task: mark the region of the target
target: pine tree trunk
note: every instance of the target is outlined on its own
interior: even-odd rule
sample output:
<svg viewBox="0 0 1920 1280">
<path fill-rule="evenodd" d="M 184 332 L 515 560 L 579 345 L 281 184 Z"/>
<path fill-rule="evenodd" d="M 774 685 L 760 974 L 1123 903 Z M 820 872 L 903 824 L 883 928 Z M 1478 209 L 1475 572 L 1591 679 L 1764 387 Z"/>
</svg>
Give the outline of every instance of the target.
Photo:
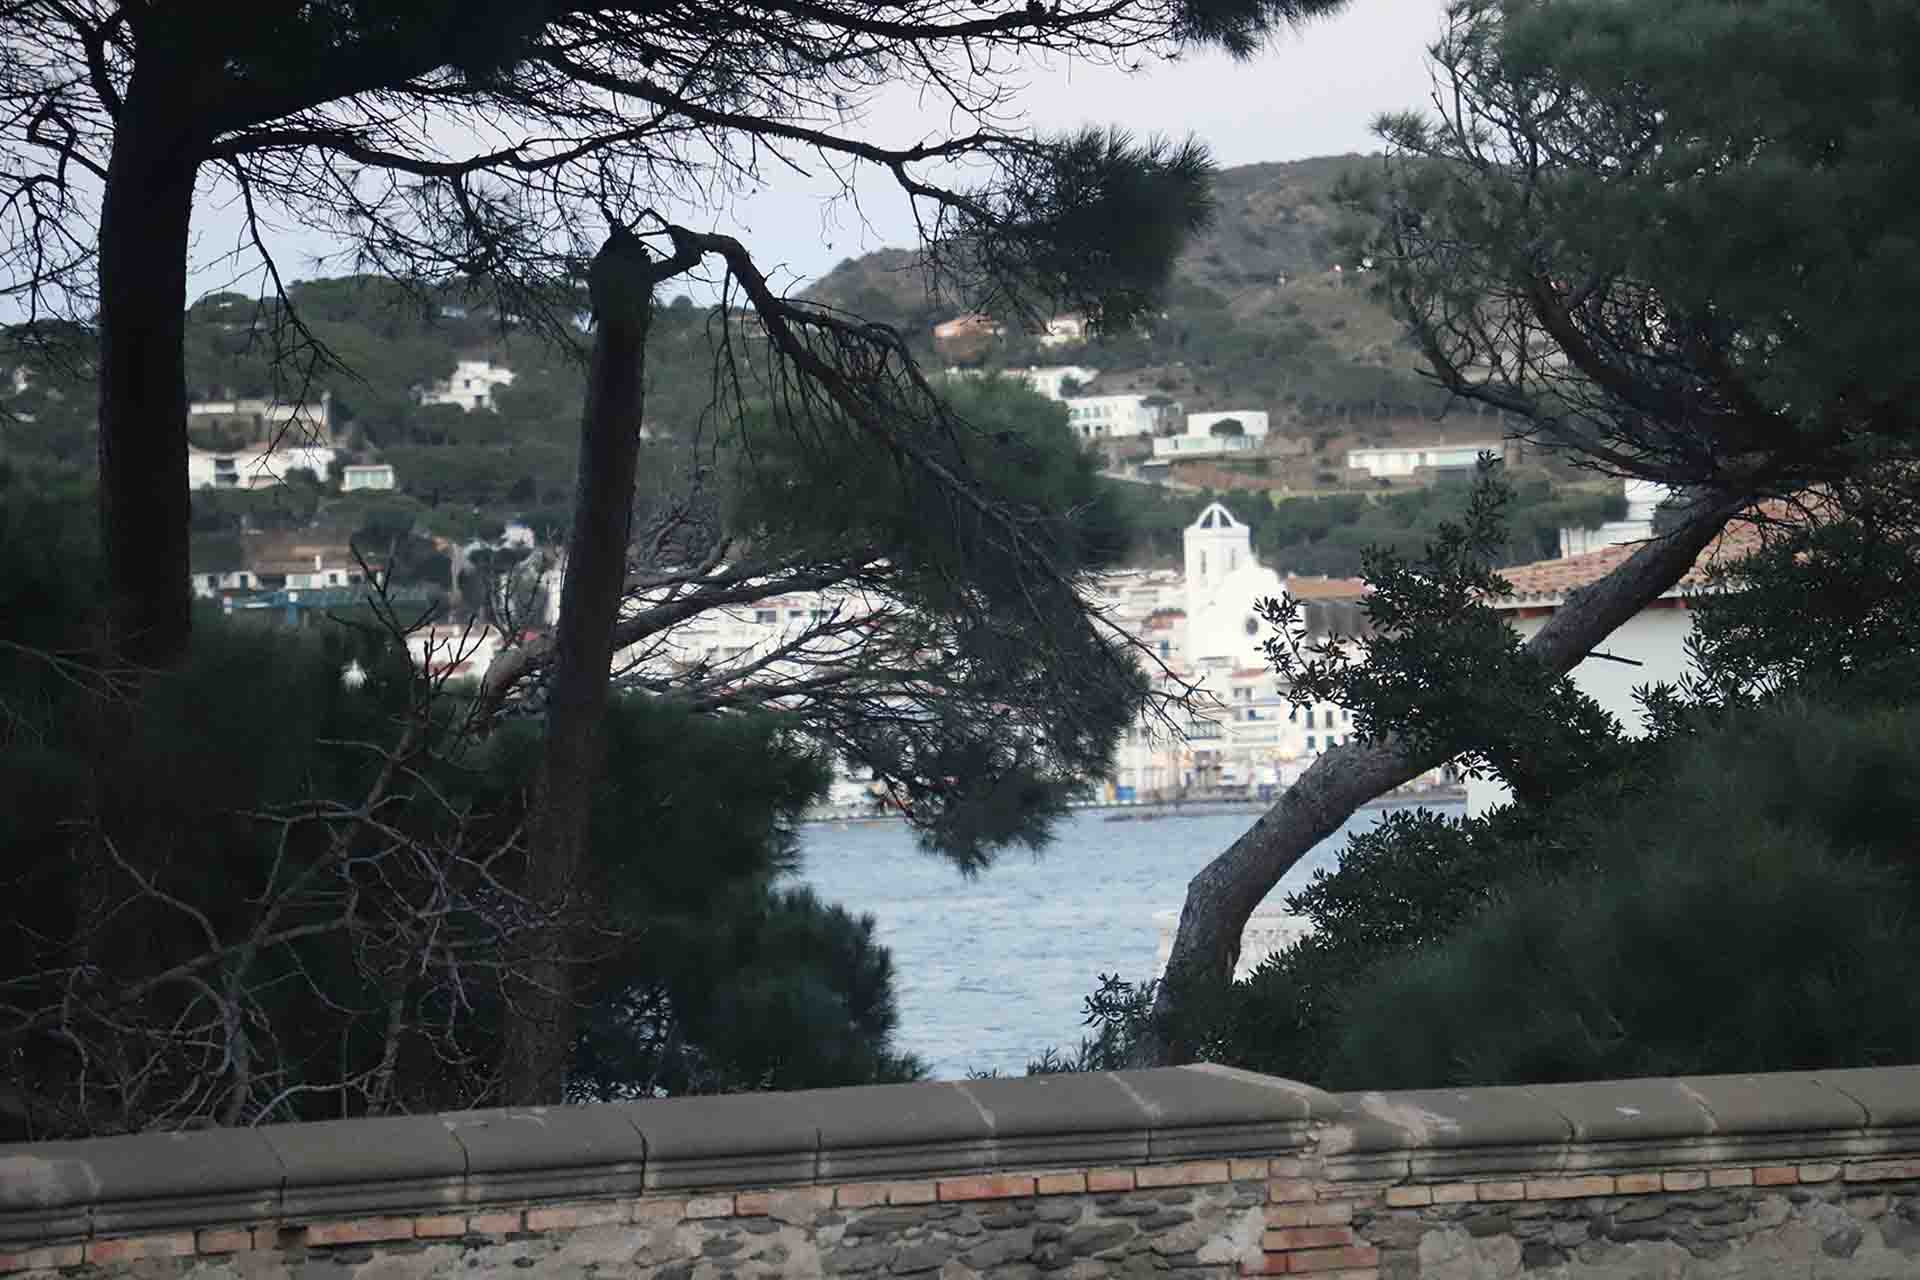
<svg viewBox="0 0 1920 1280">
<path fill-rule="evenodd" d="M 200 141 L 183 117 L 188 102 L 176 77 L 143 64 L 128 85 L 109 163 L 99 230 L 99 497 L 113 648 L 122 659 L 147 667 L 166 666 L 184 655 L 191 629 L 187 420 L 183 341 L 186 300 L 186 256 Z"/>
<path fill-rule="evenodd" d="M 1444 762 L 1392 742 L 1351 743 L 1323 754 L 1254 826 L 1190 880 L 1179 925 L 1147 1030 L 1133 1050 L 1135 1066 L 1176 1065 L 1196 1058 L 1207 1017 L 1226 999 L 1238 960 L 1242 933 L 1253 911 L 1279 881 L 1315 845 L 1335 832 L 1360 806 Z M 1745 501 L 1725 501 L 1702 509 L 1671 535 L 1648 543 L 1608 576 L 1573 594 L 1525 648 L 1551 671 L 1567 673 L 1618 627 L 1678 582 Z"/>
<path fill-rule="evenodd" d="M 503 1051 L 504 1103 L 532 1105 L 562 1102 L 576 1025 L 569 943 L 587 902 L 588 847 L 592 798 L 602 763 L 601 729 L 609 693 L 613 630 L 624 591 L 643 402 L 644 346 L 651 317 L 652 285 L 645 248 L 631 236 L 616 231 L 596 258 L 591 285 L 596 327 L 581 434 L 576 495 L 546 707 L 544 751 L 531 826 L 527 895 L 552 923 L 536 931 L 509 976 Z"/>
</svg>

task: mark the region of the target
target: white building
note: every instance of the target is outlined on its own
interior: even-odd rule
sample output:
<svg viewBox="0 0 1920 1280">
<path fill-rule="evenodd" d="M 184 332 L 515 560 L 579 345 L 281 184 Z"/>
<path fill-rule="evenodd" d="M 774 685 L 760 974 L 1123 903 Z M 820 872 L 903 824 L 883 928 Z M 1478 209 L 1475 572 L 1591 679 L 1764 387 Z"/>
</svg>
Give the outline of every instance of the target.
<svg viewBox="0 0 1920 1280">
<path fill-rule="evenodd" d="M 306 543 L 276 535 L 248 535 L 241 549 L 241 563 L 204 564 L 190 576 L 190 588 L 197 598 L 216 598 L 233 592 L 318 590 L 359 586 L 364 577 L 359 563 L 345 547 Z"/>
<path fill-rule="evenodd" d="M 1155 439 L 1153 455 L 1157 458 L 1196 458 L 1254 451 L 1260 447 L 1268 433 L 1269 417 L 1268 412 L 1253 410 L 1234 410 L 1186 415 L 1184 434 Z M 1241 429 L 1239 434 L 1215 434 L 1214 427 L 1225 422 L 1236 422 Z"/>
<path fill-rule="evenodd" d="M 509 385 L 514 381 L 513 371 L 503 366 L 497 366 L 486 360 L 459 360 L 450 378 L 435 384 L 421 393 L 421 404 L 451 404 L 467 410 L 494 408 L 493 393 L 498 386 Z"/>
<path fill-rule="evenodd" d="M 325 446 L 288 444 L 278 448 L 260 447 L 228 453 L 221 453 L 190 448 L 188 452 L 188 480 L 191 489 L 261 489 L 283 484 L 291 471 L 305 469 L 324 482 L 336 457 L 336 450 Z"/>
<path fill-rule="evenodd" d="M 1209 437 L 1213 435 L 1213 428 L 1222 423 L 1238 422 L 1243 436 L 1257 440 L 1263 440 L 1269 432 L 1269 414 L 1265 411 L 1243 409 L 1192 414 L 1185 416 L 1185 435 L 1192 437 Z"/>
<path fill-rule="evenodd" d="M 1066 398 L 1070 424 L 1081 437 L 1086 440 L 1148 436 L 1154 435 L 1160 419 L 1159 411 L 1146 405 L 1147 396 L 1135 394 L 1114 395 Z"/>
<path fill-rule="evenodd" d="M 190 401 L 188 405 L 189 429 L 226 428 L 247 433 L 247 439 L 257 442 L 273 442 L 284 438 L 296 440 L 319 442 L 332 439 L 333 427 L 330 392 L 323 392 L 316 403 L 285 402 L 269 397 L 259 397 L 224 400 Z"/>
<path fill-rule="evenodd" d="M 343 492 L 391 490 L 396 487 L 396 475 L 391 464 L 357 464 L 345 466 L 342 470 L 341 485 Z"/>
<path fill-rule="evenodd" d="M 1407 446 L 1353 449 L 1346 452 L 1347 469 L 1364 471 L 1377 478 L 1411 477 L 1419 470 L 1453 470 L 1474 468 L 1481 453 L 1490 452 L 1497 457 L 1503 456 L 1503 444 L 1496 441 L 1449 445 Z"/>
<path fill-rule="evenodd" d="M 1099 599 L 1116 621 L 1173 673 L 1154 677 L 1163 690 L 1173 691 L 1181 681 L 1196 687 L 1192 709 L 1171 726 L 1149 717 L 1134 727 L 1121 742 L 1107 798 L 1122 802 L 1151 800 L 1195 788 L 1261 794 L 1291 784 L 1316 756 L 1347 741 L 1352 731 L 1351 713 L 1328 704 L 1297 708 L 1267 660 L 1264 645 L 1273 630 L 1254 608 L 1259 600 L 1289 597 L 1309 603 L 1358 600 L 1367 588 L 1357 580 L 1284 578 L 1254 557 L 1248 527 L 1217 502 L 1204 509 L 1184 534 L 1185 573 L 1109 579 Z"/>
<path fill-rule="evenodd" d="M 1674 491 L 1667 486 L 1652 481 L 1627 480 L 1623 482 L 1628 508 L 1625 520 L 1606 522 L 1594 529 L 1563 527 L 1558 538 L 1561 558 L 1584 554 L 1610 546 L 1642 542 L 1652 537 L 1654 516 L 1660 505 L 1673 495 Z"/>
<path fill-rule="evenodd" d="M 953 366 L 945 370 L 948 378 L 981 378 L 996 376 L 1024 383 L 1039 395 L 1052 400 L 1065 400 L 1066 383 L 1085 385 L 1098 376 L 1099 370 L 1089 367 L 1068 365 L 1064 366 L 1040 366 L 992 371 L 983 368 Z"/>
</svg>

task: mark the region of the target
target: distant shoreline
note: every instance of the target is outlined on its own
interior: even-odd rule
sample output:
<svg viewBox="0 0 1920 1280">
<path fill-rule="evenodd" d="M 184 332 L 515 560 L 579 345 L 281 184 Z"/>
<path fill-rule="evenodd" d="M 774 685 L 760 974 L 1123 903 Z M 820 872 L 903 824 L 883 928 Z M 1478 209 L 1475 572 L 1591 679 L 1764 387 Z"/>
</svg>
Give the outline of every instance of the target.
<svg viewBox="0 0 1920 1280">
<path fill-rule="evenodd" d="M 1233 814 L 1259 815 L 1272 807 L 1273 801 L 1234 799 L 1210 799 L 1173 803 L 1094 803 L 1072 806 L 1070 812 L 1102 812 L 1110 822 L 1194 818 Z M 1446 786 L 1420 791 L 1384 795 L 1359 807 L 1363 810 L 1411 807 L 1419 805 L 1462 805 L 1466 799 L 1465 787 Z M 820 813 L 802 819 L 804 825 L 869 825 L 903 823 L 905 818 L 896 813 L 872 813 L 846 814 Z"/>
</svg>

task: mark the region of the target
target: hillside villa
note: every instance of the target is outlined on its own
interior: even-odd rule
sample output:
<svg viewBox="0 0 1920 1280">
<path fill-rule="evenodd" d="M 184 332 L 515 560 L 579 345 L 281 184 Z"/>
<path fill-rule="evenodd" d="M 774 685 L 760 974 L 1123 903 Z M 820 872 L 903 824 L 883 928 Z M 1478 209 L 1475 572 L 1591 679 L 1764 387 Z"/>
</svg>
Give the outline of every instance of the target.
<svg viewBox="0 0 1920 1280">
<path fill-rule="evenodd" d="M 1155 460 L 1214 456 L 1258 450 L 1264 443 L 1269 431 L 1269 413 L 1262 410 L 1240 409 L 1186 415 L 1184 433 L 1177 435 L 1156 438 L 1152 444 Z"/>
<path fill-rule="evenodd" d="M 512 384 L 515 375 L 511 369 L 484 359 L 460 359 L 450 377 L 422 390 L 419 402 L 424 405 L 450 404 L 468 411 L 495 408 L 493 394 L 498 387 Z"/>
</svg>

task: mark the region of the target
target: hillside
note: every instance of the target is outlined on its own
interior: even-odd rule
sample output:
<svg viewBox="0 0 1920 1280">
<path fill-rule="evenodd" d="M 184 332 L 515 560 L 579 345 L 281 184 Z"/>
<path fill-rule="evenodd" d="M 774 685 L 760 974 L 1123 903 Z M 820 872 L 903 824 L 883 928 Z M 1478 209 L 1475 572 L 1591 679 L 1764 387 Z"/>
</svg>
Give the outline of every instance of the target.
<svg viewBox="0 0 1920 1280">
<path fill-rule="evenodd" d="M 231 292 L 202 297 L 187 312 L 188 395 L 198 401 L 277 394 L 284 399 L 332 397 L 337 463 L 393 463 L 398 492 L 343 494 L 323 476 L 315 489 L 196 496 L 196 533 L 220 543 L 243 530 L 331 524 L 347 532 L 408 533 L 424 541 L 463 541 L 520 518 L 547 532 L 564 525 L 573 483 L 575 437 L 583 398 L 582 373 L 563 351 L 481 297 L 454 291 L 423 297 L 374 276 L 295 283 L 290 294 L 312 336 L 348 368 L 321 368 L 309 386 L 300 366 L 273 369 L 266 335 L 285 318 L 273 307 Z M 987 368 L 1070 363 L 1100 370 L 1085 392 L 1159 394 L 1178 400 L 1187 411 L 1266 409 L 1274 426 L 1262 453 L 1229 461 L 1180 463 L 1173 478 L 1184 491 L 1139 520 L 1142 557 L 1163 558 L 1165 528 L 1204 490 L 1266 490 L 1275 499 L 1345 493 L 1367 506 L 1345 469 L 1344 450 L 1352 445 L 1437 439 L 1478 440 L 1498 434 L 1497 424 L 1457 416 L 1436 422 L 1440 399 L 1414 372 L 1414 358 L 1355 258 L 1358 227 L 1334 197 L 1342 177 L 1372 162 L 1345 156 L 1227 169 L 1216 178 L 1217 218 L 1180 258 L 1163 312 L 1142 332 L 1048 349 L 1017 333 L 986 353 Z M 10 396 L 0 390 L 0 456 L 88 467 L 94 454 L 90 333 L 69 332 L 69 361 L 49 361 L 35 349 L 0 350 L 0 364 L 17 372 Z M 714 313 L 680 296 L 660 308 L 648 354 L 648 424 L 664 436 L 711 430 Z M 932 326 L 957 311 L 951 302 L 930 296 L 910 251 L 888 250 L 840 263 L 807 296 L 900 328 L 931 364 L 947 364 L 933 348 Z M 448 377 L 459 360 L 483 360 L 512 369 L 512 384 L 494 389 L 491 410 L 421 402 L 420 391 Z M 1358 531 L 1307 554 L 1304 543 L 1277 533 L 1267 550 L 1343 573 L 1356 564 Z M 1430 527 L 1425 506 L 1399 521 L 1410 532 Z M 1354 510 L 1333 523 L 1371 525 Z"/>
<path fill-rule="evenodd" d="M 1340 178 L 1374 162 L 1359 155 L 1235 167 L 1221 171 L 1216 180 L 1217 219 L 1181 254 L 1162 316 L 1146 333 L 1048 349 L 1016 334 L 985 358 L 989 366 L 1074 362 L 1102 370 L 1088 394 L 1156 391 L 1177 397 L 1188 411 L 1264 407 L 1278 419 L 1308 424 L 1400 421 L 1408 426 L 1439 409 L 1439 398 L 1414 375 L 1415 360 L 1387 308 L 1372 295 L 1350 245 L 1364 227 L 1334 199 Z M 897 326 L 931 356 L 931 327 L 959 310 L 953 300 L 931 297 L 913 252 L 885 250 L 841 263 L 807 291 L 807 296 Z"/>
</svg>

